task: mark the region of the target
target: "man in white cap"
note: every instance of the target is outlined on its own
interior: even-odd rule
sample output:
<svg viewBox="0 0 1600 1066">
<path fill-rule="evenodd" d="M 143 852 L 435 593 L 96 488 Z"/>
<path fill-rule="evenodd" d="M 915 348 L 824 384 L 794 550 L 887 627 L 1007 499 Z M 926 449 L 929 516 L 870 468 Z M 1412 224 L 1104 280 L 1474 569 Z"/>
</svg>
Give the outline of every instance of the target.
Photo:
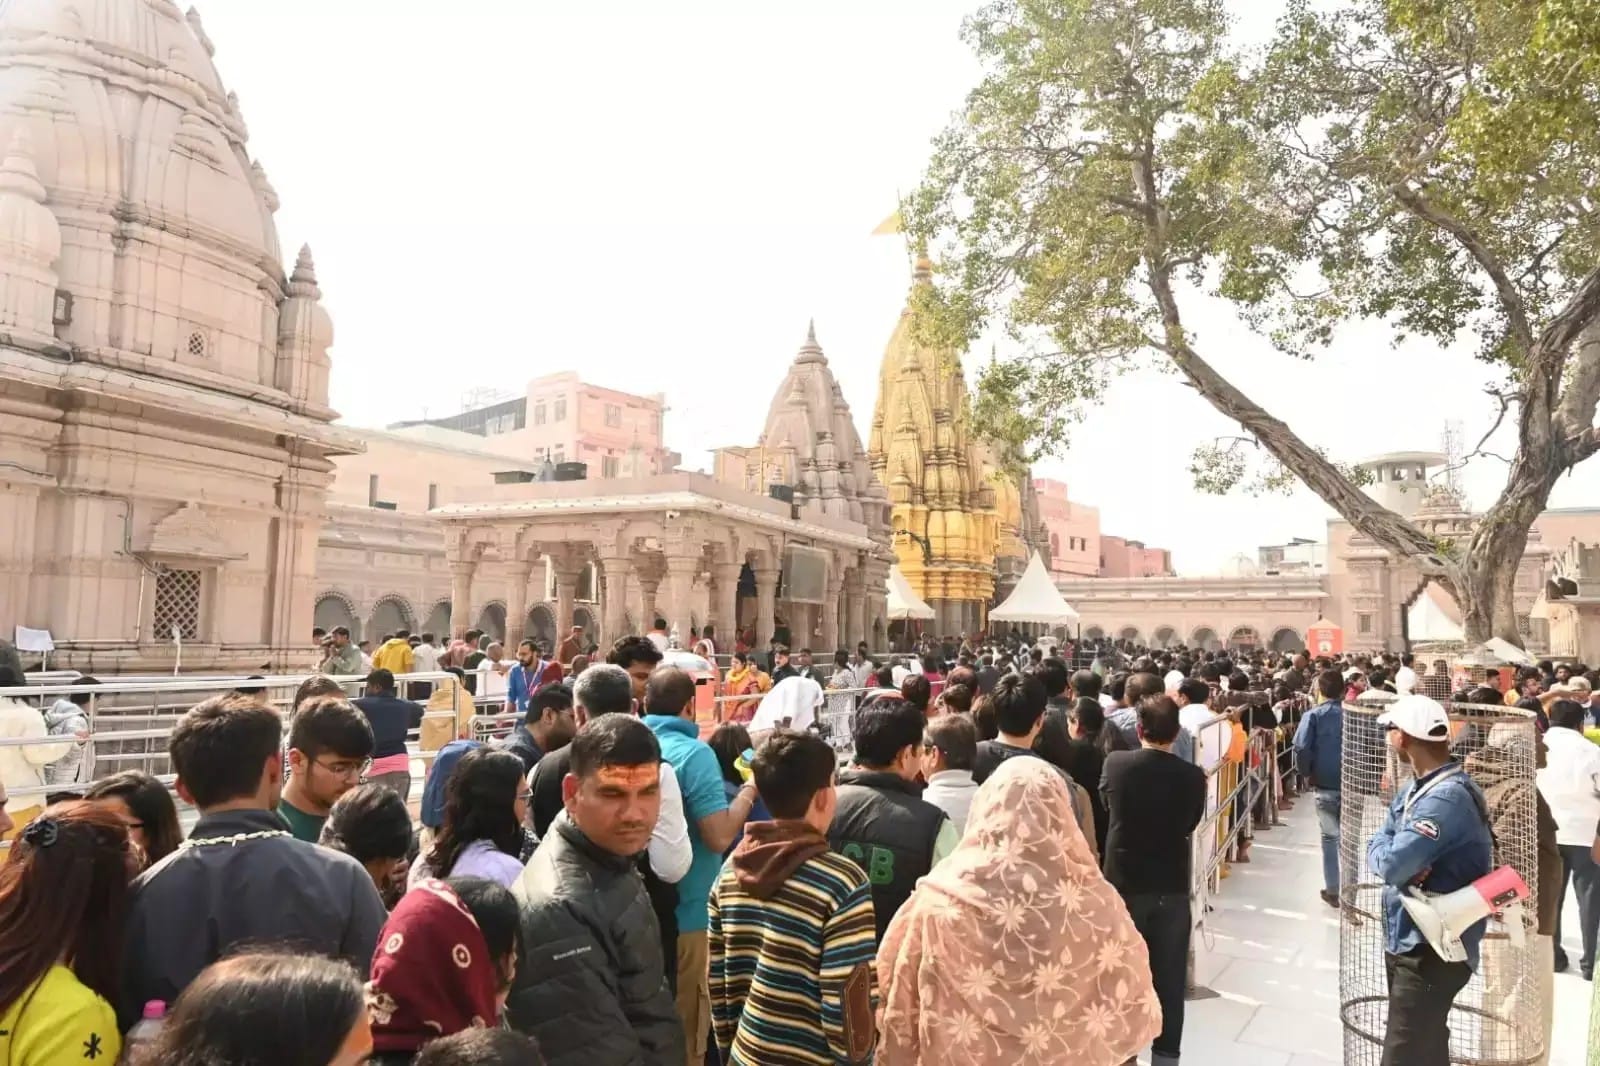
<svg viewBox="0 0 1600 1066">
<path fill-rule="evenodd" d="M 1367 864 L 1385 883 L 1383 894 L 1389 1003 L 1382 1066 L 1450 1066 L 1448 1015 L 1456 994 L 1467 984 L 1477 966 L 1486 918 L 1460 934 L 1467 962 L 1446 962 L 1431 946 L 1401 903 L 1401 893 L 1413 885 L 1428 894 L 1445 894 L 1464 888 L 1492 871 L 1492 845 L 1488 807 L 1480 791 L 1450 752 L 1450 722 L 1442 705 L 1427 696 L 1416 694 L 1399 698 L 1376 721 L 1386 730 L 1388 747 L 1414 770 L 1414 780 L 1393 798 L 1385 823 L 1368 844 Z"/>
</svg>

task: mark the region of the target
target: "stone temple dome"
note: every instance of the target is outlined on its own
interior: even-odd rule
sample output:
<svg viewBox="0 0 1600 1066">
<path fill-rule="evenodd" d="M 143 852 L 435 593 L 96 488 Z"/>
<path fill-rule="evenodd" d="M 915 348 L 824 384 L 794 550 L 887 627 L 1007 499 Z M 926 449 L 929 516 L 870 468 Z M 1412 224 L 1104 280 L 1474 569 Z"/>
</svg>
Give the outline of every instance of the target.
<svg viewBox="0 0 1600 1066">
<path fill-rule="evenodd" d="M 41 185 L 59 225 L 61 246 L 54 265 L 55 340 L 64 348 L 138 372 L 264 399 L 267 403 L 316 418 L 326 417 L 327 355 L 333 332 L 325 313 L 303 312 L 285 301 L 315 303 L 316 297 L 290 291 L 273 217 L 278 201 L 262 167 L 246 154 L 247 131 L 234 96 L 225 90 L 212 59 L 214 49 L 194 9 L 185 14 L 170 0 L 0 0 L 0 152 L 10 156 L 0 196 L 16 201 L 19 186 Z M 8 248 L 3 273 L 25 257 Z M 284 352 L 286 338 L 301 350 Z"/>
<path fill-rule="evenodd" d="M 887 494 L 875 478 L 841 389 L 818 342 L 814 324 L 775 394 L 768 413 L 760 443 L 769 472 L 827 513 L 866 524 L 874 534 L 887 532 Z"/>
<path fill-rule="evenodd" d="M 360 438 L 336 426 L 327 400 L 333 328 L 308 247 L 286 272 L 273 216 L 279 201 L 262 165 L 249 157 L 238 102 L 220 80 L 199 14 L 166 0 L 0 0 L 0 608 L 0 621 L 50 631 L 61 662 L 94 664 L 101 671 L 165 672 L 183 667 L 221 671 L 287 665 L 314 617 L 316 551 L 334 456 L 361 451 Z"/>
</svg>

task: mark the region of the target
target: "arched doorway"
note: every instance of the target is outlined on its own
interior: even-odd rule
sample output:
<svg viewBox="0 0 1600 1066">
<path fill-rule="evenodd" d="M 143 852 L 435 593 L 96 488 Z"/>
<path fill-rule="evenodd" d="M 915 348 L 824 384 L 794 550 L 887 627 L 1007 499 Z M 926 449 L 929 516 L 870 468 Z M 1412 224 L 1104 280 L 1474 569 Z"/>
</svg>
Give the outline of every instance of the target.
<svg viewBox="0 0 1600 1066">
<path fill-rule="evenodd" d="M 315 603 L 313 623 L 315 627 L 331 632 L 336 627 L 343 626 L 349 629 L 352 641 L 359 642 L 361 638 L 361 623 L 357 617 L 352 601 L 341 593 L 329 591 L 322 594 Z"/>
<path fill-rule="evenodd" d="M 581 605 L 574 607 L 573 624 L 583 627 L 583 641 L 585 645 L 592 642 L 598 643 L 600 637 L 598 621 L 589 608 Z"/>
<path fill-rule="evenodd" d="M 413 629 L 415 614 L 409 603 L 403 598 L 397 595 L 387 595 L 379 599 L 374 605 L 366 627 L 368 638 L 377 641 L 385 635 L 392 635 L 401 629 Z"/>
<path fill-rule="evenodd" d="M 1221 642 L 1213 628 L 1203 626 L 1195 630 L 1190 641 L 1191 646 L 1202 650 L 1215 651 L 1220 650 L 1222 646 Z"/>
<path fill-rule="evenodd" d="M 1252 626 L 1242 625 L 1233 629 L 1228 640 L 1228 647 L 1233 650 L 1247 651 L 1253 651 L 1261 648 L 1261 639 L 1259 634 Z"/>
<path fill-rule="evenodd" d="M 524 630 L 524 638 L 537 640 L 541 647 L 549 651 L 555 651 L 556 631 L 556 620 L 554 612 L 548 604 L 540 603 L 532 606 L 527 613 L 527 623 Z"/>
<path fill-rule="evenodd" d="M 1290 653 L 1306 649 L 1302 635 L 1296 630 L 1285 627 L 1274 632 L 1270 648 L 1275 652 L 1282 653 Z"/>
<path fill-rule="evenodd" d="M 1175 629 L 1170 626 L 1160 626 L 1155 629 L 1152 640 L 1153 646 L 1162 649 L 1169 648 L 1179 642 Z"/>
<path fill-rule="evenodd" d="M 1119 631 L 1118 640 L 1136 644 L 1142 639 L 1139 630 L 1133 626 L 1125 626 Z"/>
<path fill-rule="evenodd" d="M 496 600 L 485 605 L 481 610 L 475 627 L 486 634 L 494 641 L 503 641 L 506 633 L 506 610 L 504 602 Z"/>
<path fill-rule="evenodd" d="M 451 602 L 447 600 L 442 600 L 434 604 L 421 628 L 423 633 L 433 635 L 436 641 L 448 642 L 451 632 L 450 628 L 451 618 Z"/>
<path fill-rule="evenodd" d="M 1101 627 L 1095 626 L 1090 626 L 1083 631 L 1083 639 L 1095 641 L 1104 639 L 1105 633 Z"/>
</svg>

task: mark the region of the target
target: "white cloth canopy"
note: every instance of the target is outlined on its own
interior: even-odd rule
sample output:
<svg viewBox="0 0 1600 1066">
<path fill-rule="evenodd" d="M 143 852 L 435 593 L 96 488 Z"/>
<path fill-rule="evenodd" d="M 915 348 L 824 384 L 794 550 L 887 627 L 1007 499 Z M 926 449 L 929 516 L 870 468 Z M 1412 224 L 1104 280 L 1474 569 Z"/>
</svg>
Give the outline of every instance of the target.
<svg viewBox="0 0 1600 1066">
<path fill-rule="evenodd" d="M 891 566 L 886 582 L 888 602 L 888 616 L 891 620 L 914 619 L 931 619 L 935 617 L 935 611 L 913 591 L 898 566 Z"/>
<path fill-rule="evenodd" d="M 1013 591 L 1002 604 L 989 613 L 988 618 L 995 621 L 1038 623 L 1056 625 L 1076 625 L 1080 616 L 1064 599 L 1050 578 L 1039 554 L 1035 553 Z"/>
<path fill-rule="evenodd" d="M 1425 590 L 1407 612 L 1407 637 L 1412 642 L 1443 642 L 1460 641 L 1464 639 L 1464 632 L 1460 624 L 1454 621 L 1434 599 Z"/>
</svg>

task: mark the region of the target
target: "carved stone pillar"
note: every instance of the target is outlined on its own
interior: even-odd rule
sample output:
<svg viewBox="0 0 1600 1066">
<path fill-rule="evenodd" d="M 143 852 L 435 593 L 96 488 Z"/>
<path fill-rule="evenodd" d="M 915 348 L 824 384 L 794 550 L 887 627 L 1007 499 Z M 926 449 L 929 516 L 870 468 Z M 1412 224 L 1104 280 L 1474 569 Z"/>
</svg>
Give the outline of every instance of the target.
<svg viewBox="0 0 1600 1066">
<path fill-rule="evenodd" d="M 563 561 L 553 562 L 556 591 L 556 639 L 557 644 L 566 637 L 573 624 L 576 586 L 579 578 L 581 568 Z"/>
<path fill-rule="evenodd" d="M 754 570 L 757 590 L 757 600 L 756 617 L 754 621 L 756 649 L 764 649 L 772 638 L 780 570 L 775 567 L 762 567 Z"/>
<path fill-rule="evenodd" d="M 518 560 L 511 564 L 506 595 L 506 635 L 505 646 L 508 656 L 513 655 L 517 646 L 523 638 L 527 620 L 529 580 L 533 569 L 533 563 L 528 560 Z"/>
<path fill-rule="evenodd" d="M 638 576 L 640 596 L 641 617 L 640 622 L 641 628 L 648 630 L 659 612 L 657 601 L 660 577 L 641 573 Z"/>
<path fill-rule="evenodd" d="M 840 601 L 843 588 L 843 575 L 831 566 L 826 587 L 825 602 L 819 607 L 822 633 L 821 638 L 822 646 L 819 658 L 830 659 L 833 653 L 840 645 L 839 630 Z"/>
<path fill-rule="evenodd" d="M 604 634 L 594 635 L 597 642 L 604 646 L 623 636 L 626 625 L 626 583 L 632 568 L 631 558 L 623 556 L 602 559 L 604 601 L 602 606 Z"/>
<path fill-rule="evenodd" d="M 471 627 L 473 618 L 471 599 L 471 587 L 477 566 L 475 562 L 469 560 L 450 562 L 452 583 L 451 606 L 451 633 L 455 639 L 463 638 L 467 629 Z"/>
<path fill-rule="evenodd" d="M 853 650 L 857 643 L 868 639 L 867 607 L 864 583 L 861 569 L 852 570 L 844 590 L 846 619 L 844 642 L 848 648 Z"/>
<path fill-rule="evenodd" d="M 741 563 L 719 563 L 712 570 L 715 587 L 711 621 L 715 624 L 718 648 L 725 646 L 731 650 L 737 631 L 737 599 L 739 579 L 742 567 Z"/>
<path fill-rule="evenodd" d="M 691 623 L 691 591 L 694 578 L 701 565 L 699 557 L 669 556 L 666 560 L 665 590 L 664 603 L 658 605 L 659 611 L 666 620 L 669 634 L 676 630 L 681 641 L 687 643 Z"/>
</svg>

